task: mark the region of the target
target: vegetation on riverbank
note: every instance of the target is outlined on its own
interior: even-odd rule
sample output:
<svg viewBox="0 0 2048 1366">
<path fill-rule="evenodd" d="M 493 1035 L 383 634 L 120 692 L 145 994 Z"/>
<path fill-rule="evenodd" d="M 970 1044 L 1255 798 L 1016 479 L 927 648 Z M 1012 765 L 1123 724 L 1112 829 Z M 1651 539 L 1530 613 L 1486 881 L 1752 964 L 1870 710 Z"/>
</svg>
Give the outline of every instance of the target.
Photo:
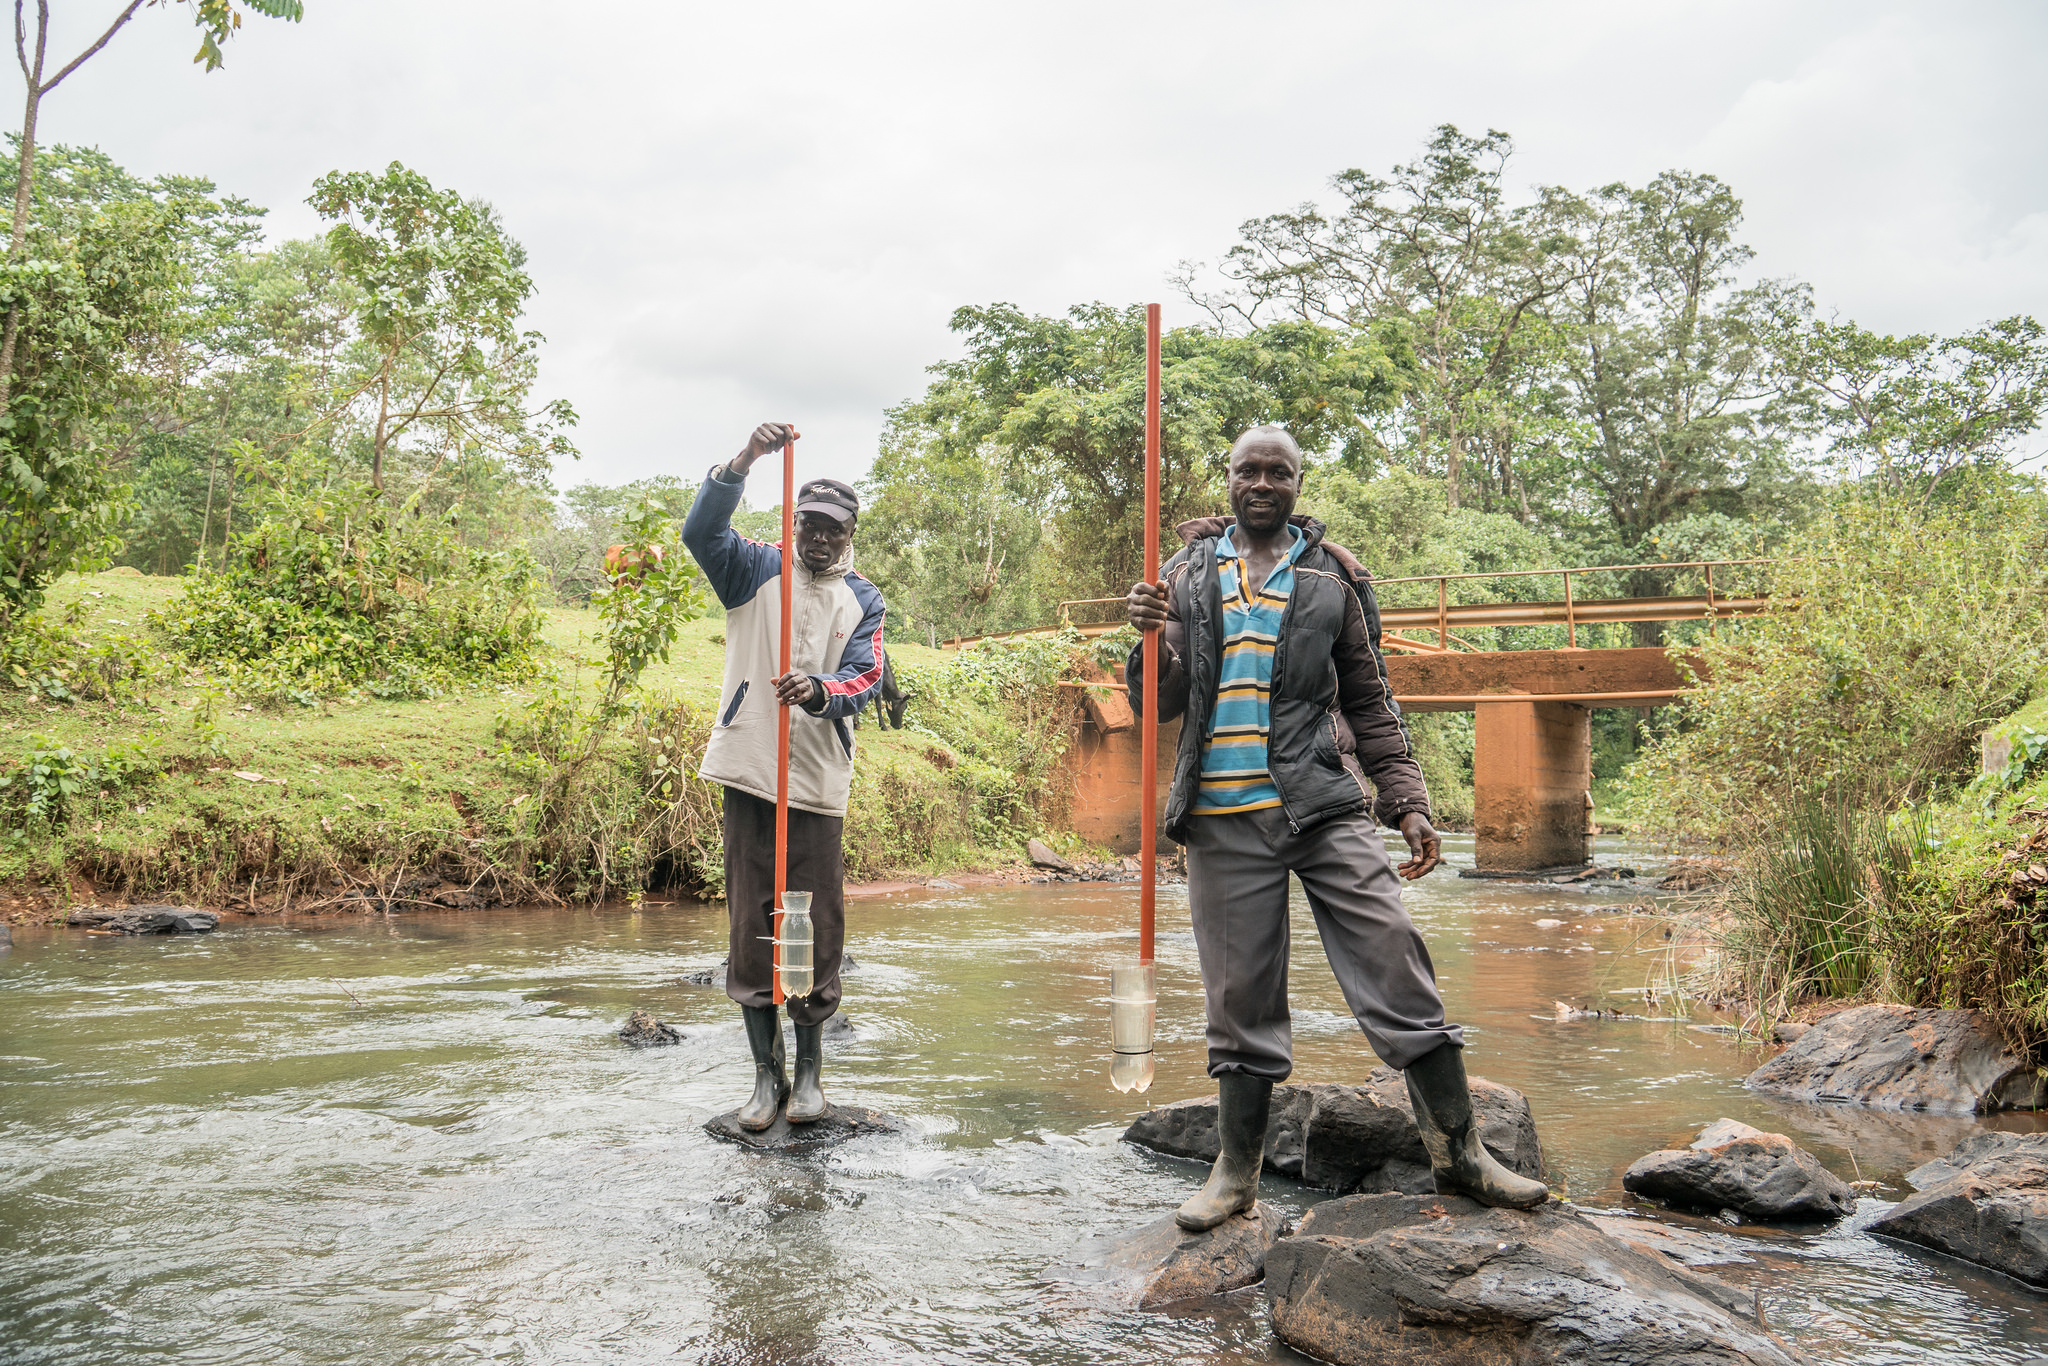
<svg viewBox="0 0 2048 1366">
<path fill-rule="evenodd" d="M 1762 1019 L 1776 1019 L 1815 997 L 1985 1009 L 2014 1046 L 2048 1058 L 2048 905 L 2036 901 L 2048 878 L 2048 774 L 2048 499 L 2027 486 L 2004 480 L 1961 486 L 1933 507 L 1885 496 L 1841 501 L 1815 523 L 1808 546 L 1773 567 L 1775 599 L 1799 605 L 1694 647 L 1709 676 L 1679 708 L 1680 722 L 1648 748 L 1630 775 L 1630 809 L 1636 821 L 1672 832 L 1713 837 L 1739 852 L 1739 871 L 1719 895 L 1718 993 L 1751 1001 Z M 2006 761 L 1988 773 L 1980 762 L 1986 734 L 2009 747 Z"/>
<path fill-rule="evenodd" d="M 150 667 L 116 693 L 85 697 L 58 678 L 0 693 L 0 741 L 8 752 L 0 878 L 16 917 L 102 897 L 302 908 L 325 904 L 634 896 L 651 885 L 715 896 L 720 890 L 717 797 L 694 773 L 717 697 L 723 661 L 723 621 L 711 616 L 680 625 L 668 658 L 647 663 L 628 714 L 601 739 L 575 802 L 547 817 L 530 751 L 516 743 L 530 703 L 557 689 L 594 704 L 606 679 L 596 610 L 554 607 L 540 612 L 535 657 L 521 676 L 384 698 L 360 687 L 306 705 L 274 695 L 240 696 L 224 677 L 176 655 L 148 618 L 174 608 L 185 581 L 119 572 L 66 578 L 50 594 L 80 661 L 116 642 Z M 851 877 L 1014 863 L 1026 833 L 1051 837 L 1063 798 L 1058 760 L 1072 731 L 1072 692 L 1055 684 L 1091 662 L 1078 642 L 1046 639 L 956 652 L 892 645 L 900 680 L 918 696 L 904 731 L 863 727 L 846 843 Z"/>
</svg>

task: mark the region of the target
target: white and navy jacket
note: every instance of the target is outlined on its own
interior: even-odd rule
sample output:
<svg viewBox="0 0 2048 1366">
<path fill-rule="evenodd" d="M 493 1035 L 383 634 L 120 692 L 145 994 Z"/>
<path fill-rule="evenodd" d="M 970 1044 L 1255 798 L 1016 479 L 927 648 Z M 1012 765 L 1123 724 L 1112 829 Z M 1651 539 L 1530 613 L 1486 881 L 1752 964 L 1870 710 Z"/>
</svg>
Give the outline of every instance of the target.
<svg viewBox="0 0 2048 1366">
<path fill-rule="evenodd" d="M 702 777 L 773 802 L 777 786 L 777 705 L 773 684 L 779 661 L 781 547 L 742 537 L 729 526 L 745 481 L 728 481 L 723 464 L 706 478 L 686 519 L 682 538 L 727 612 L 725 672 L 718 713 L 701 768 Z M 792 588 L 792 668 L 809 674 L 817 686 L 811 702 L 791 713 L 791 806 L 831 817 L 846 815 L 855 743 L 850 720 L 879 688 L 883 673 L 884 598 L 874 584 L 852 572 L 852 549 L 823 573 L 813 573 L 798 558 Z"/>
</svg>

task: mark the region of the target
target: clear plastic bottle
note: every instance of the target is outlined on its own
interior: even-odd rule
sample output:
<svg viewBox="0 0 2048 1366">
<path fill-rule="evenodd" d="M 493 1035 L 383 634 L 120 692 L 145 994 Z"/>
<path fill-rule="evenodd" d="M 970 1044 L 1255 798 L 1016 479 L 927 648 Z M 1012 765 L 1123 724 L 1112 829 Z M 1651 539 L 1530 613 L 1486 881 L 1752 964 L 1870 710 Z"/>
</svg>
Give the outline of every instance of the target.
<svg viewBox="0 0 2048 1366">
<path fill-rule="evenodd" d="M 1156 1005 L 1156 977 L 1154 964 L 1140 964 L 1112 969 L 1110 1006 L 1113 1054 L 1111 1072 L 1112 1083 L 1119 1092 L 1146 1091 L 1154 1077 L 1153 1043 Z"/>
<path fill-rule="evenodd" d="M 798 999 L 808 996 L 814 987 L 814 933 L 810 910 L 813 894 L 808 891 L 785 891 L 783 895 L 783 913 L 781 917 L 780 951 L 780 984 L 785 998 Z"/>
</svg>

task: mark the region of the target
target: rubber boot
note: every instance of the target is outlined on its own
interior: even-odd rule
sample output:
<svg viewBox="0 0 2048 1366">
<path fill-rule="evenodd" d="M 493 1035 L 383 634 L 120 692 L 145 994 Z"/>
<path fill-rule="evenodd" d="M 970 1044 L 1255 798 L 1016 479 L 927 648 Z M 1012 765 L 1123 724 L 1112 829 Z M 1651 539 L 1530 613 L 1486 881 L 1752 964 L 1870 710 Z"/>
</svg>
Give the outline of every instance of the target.
<svg viewBox="0 0 2048 1366">
<path fill-rule="evenodd" d="M 791 1125 L 815 1122 L 823 1117 L 829 1108 L 820 1086 L 822 1024 L 807 1025 L 795 1024 L 795 1058 L 793 1084 L 785 1116 Z"/>
<path fill-rule="evenodd" d="M 737 1112 L 736 1121 L 743 1129 L 756 1132 L 766 1130 L 775 1122 L 790 1091 L 785 1065 L 784 1045 L 777 1009 L 770 1007 L 742 1007 L 747 1036 L 756 1067 L 755 1089 L 751 1098 Z"/>
<path fill-rule="evenodd" d="M 1544 1204 L 1550 1196 L 1544 1183 L 1515 1173 L 1498 1162 L 1483 1146 L 1473 1115 L 1468 1081 L 1459 1046 L 1444 1044 L 1412 1063 L 1404 1073 L 1420 1136 L 1429 1157 L 1438 1194 L 1463 1194 L 1487 1206 L 1526 1209 Z"/>
<path fill-rule="evenodd" d="M 1238 1213 L 1252 1209 L 1256 1202 L 1273 1082 L 1233 1071 L 1218 1075 L 1218 1115 L 1219 1155 L 1203 1188 L 1179 1208 L 1174 1219 L 1181 1228 L 1197 1232 L 1211 1229 Z"/>
</svg>

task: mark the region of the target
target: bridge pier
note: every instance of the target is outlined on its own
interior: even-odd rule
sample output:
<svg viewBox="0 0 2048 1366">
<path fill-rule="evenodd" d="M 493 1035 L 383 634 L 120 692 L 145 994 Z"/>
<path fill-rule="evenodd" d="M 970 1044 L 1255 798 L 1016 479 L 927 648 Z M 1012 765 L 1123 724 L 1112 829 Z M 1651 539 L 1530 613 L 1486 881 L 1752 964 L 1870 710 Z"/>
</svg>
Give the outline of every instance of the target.
<svg viewBox="0 0 2048 1366">
<path fill-rule="evenodd" d="M 1525 697 L 1475 703 L 1474 797 L 1475 813 L 1475 865 L 1479 872 L 1510 872 L 1583 865 L 1593 857 L 1587 810 L 1590 804 L 1590 709 L 1582 704 Z"/>
</svg>

